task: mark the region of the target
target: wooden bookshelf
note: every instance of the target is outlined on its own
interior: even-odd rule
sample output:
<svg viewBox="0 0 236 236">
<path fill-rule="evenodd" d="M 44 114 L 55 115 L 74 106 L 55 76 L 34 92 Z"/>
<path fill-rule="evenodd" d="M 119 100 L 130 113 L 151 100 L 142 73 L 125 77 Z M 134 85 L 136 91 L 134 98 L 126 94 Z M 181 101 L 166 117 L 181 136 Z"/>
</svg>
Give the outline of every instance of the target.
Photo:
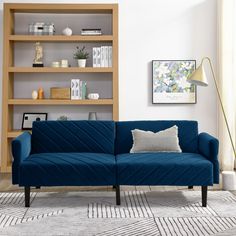
<svg viewBox="0 0 236 236">
<path fill-rule="evenodd" d="M 113 120 L 119 120 L 118 101 L 118 4 L 26 4 L 4 3 L 4 35 L 3 42 L 4 46 L 3 59 L 3 97 L 2 128 L 2 140 L 1 163 L 0 172 L 10 172 L 12 159 L 11 150 L 11 140 L 24 132 L 21 130 L 16 130 L 13 128 L 14 118 L 14 106 L 61 106 L 70 105 L 77 106 L 112 106 L 112 112 Z M 92 78 L 96 78 L 96 74 L 101 73 L 110 73 L 112 81 L 112 98 L 108 99 L 90 100 L 59 100 L 45 99 L 41 100 L 23 99 L 14 98 L 14 81 L 17 73 L 50 73 L 62 73 L 91 73 Z M 113 48 L 113 68 L 95 68 L 91 67 L 81 68 L 75 67 L 63 68 L 41 67 L 43 68 L 23 67 L 17 67 L 14 58 L 15 43 L 27 43 L 31 44 L 38 41 L 50 43 L 73 43 L 78 42 L 85 43 L 98 44 L 109 43 Z M 14 33 L 15 23 L 15 13 L 22 13 L 26 14 L 31 13 L 37 13 L 46 14 L 50 13 L 58 15 L 63 14 L 111 14 L 112 28 L 112 34 L 110 35 L 89 36 L 75 35 L 70 36 L 58 35 L 44 35 L 40 36 L 36 35 L 18 35 Z"/>
</svg>

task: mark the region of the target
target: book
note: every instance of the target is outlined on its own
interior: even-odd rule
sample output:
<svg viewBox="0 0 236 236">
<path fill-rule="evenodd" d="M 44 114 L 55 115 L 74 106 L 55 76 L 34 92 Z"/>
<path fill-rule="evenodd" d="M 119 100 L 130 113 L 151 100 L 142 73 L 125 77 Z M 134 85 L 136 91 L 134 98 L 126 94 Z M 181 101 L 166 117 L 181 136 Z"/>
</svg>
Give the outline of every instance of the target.
<svg viewBox="0 0 236 236">
<path fill-rule="evenodd" d="M 71 100 L 75 100 L 76 99 L 75 92 L 75 79 L 71 79 Z"/>
<path fill-rule="evenodd" d="M 82 85 L 83 81 L 80 80 L 79 83 L 79 98 L 81 101 L 82 97 Z"/>
<path fill-rule="evenodd" d="M 104 67 L 108 67 L 108 46 L 105 46 L 104 49 Z"/>
<path fill-rule="evenodd" d="M 96 29 L 91 29 L 87 28 L 89 29 L 82 29 L 81 31 L 81 35 L 101 35 L 102 33 L 101 29 L 97 28 L 99 29 L 94 28 Z"/>
<path fill-rule="evenodd" d="M 101 28 L 84 28 L 80 30 L 82 31 L 80 32 L 91 31 L 100 31 L 101 33 Z"/>
<path fill-rule="evenodd" d="M 97 47 L 96 53 L 97 51 L 96 57 L 97 55 L 96 60 L 96 65 L 97 67 L 101 67 L 101 47 Z"/>
<path fill-rule="evenodd" d="M 104 67 L 105 65 L 105 47 L 103 46 L 101 46 L 101 67 Z"/>
<path fill-rule="evenodd" d="M 80 99 L 80 88 L 79 90 L 80 79 L 75 79 L 75 96 L 76 100 Z"/>
<path fill-rule="evenodd" d="M 87 84 L 84 80 L 82 83 L 82 99 L 86 99 L 87 88 Z"/>
<path fill-rule="evenodd" d="M 97 67 L 97 57 L 98 57 L 97 53 L 97 49 L 95 46 L 93 49 L 93 67 Z"/>
<path fill-rule="evenodd" d="M 81 32 L 81 35 L 102 35 L 102 33 L 100 32 Z"/>
<path fill-rule="evenodd" d="M 108 67 L 112 67 L 112 46 L 109 46 L 108 51 Z"/>
</svg>

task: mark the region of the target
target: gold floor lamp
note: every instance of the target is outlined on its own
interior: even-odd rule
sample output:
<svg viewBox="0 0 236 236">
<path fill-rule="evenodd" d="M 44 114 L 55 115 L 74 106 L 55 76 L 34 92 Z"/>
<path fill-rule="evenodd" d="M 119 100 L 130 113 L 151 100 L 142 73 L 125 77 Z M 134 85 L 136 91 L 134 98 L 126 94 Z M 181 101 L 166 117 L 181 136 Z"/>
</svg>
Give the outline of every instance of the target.
<svg viewBox="0 0 236 236">
<path fill-rule="evenodd" d="M 236 159 L 236 152 L 232 137 L 229 126 L 227 118 L 223 104 L 220 93 L 219 88 L 215 75 L 211 61 L 209 57 L 204 57 L 201 62 L 201 63 L 197 68 L 187 79 L 187 80 L 189 83 L 194 84 L 198 86 L 208 86 L 208 82 L 207 79 L 203 65 L 203 63 L 206 59 L 209 62 L 210 66 L 210 67 L 214 81 L 217 92 L 218 97 L 220 102 L 221 110 L 222 108 L 223 115 L 226 125 L 228 133 L 234 154 L 234 155 Z"/>
</svg>

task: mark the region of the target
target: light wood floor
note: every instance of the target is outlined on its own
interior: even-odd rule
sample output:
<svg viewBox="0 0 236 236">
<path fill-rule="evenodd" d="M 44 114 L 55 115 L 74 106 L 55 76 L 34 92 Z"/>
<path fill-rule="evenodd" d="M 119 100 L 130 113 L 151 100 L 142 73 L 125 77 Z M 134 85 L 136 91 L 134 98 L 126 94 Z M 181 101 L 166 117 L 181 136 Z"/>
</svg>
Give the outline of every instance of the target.
<svg viewBox="0 0 236 236">
<path fill-rule="evenodd" d="M 107 186 L 97 187 L 91 186 L 93 187 L 43 187 L 39 190 L 42 191 L 50 191 L 48 192 L 57 191 L 63 191 L 61 192 L 68 191 L 113 191 L 113 190 L 112 186 Z M 188 187 L 170 186 L 121 186 L 121 190 L 136 190 L 161 191 L 182 190 L 186 190 L 187 188 Z M 11 174 L 0 174 L 0 190 L 1 192 L 10 191 L 23 191 L 23 188 L 18 186 L 19 185 L 12 185 Z M 221 190 L 221 185 L 214 185 L 213 187 L 209 187 L 209 190 Z M 194 187 L 193 191 L 194 190 L 200 190 L 200 187 Z M 39 191 L 37 188 L 35 191 Z"/>
</svg>

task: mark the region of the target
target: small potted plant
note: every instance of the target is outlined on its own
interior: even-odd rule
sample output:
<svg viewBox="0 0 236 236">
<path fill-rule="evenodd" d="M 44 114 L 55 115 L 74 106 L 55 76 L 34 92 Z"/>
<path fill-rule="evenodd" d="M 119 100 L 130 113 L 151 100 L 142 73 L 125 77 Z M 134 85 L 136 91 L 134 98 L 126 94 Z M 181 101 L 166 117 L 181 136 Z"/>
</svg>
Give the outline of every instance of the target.
<svg viewBox="0 0 236 236">
<path fill-rule="evenodd" d="M 77 59 L 78 61 L 78 66 L 81 67 L 85 67 L 86 65 L 86 59 L 88 59 L 89 55 L 89 54 L 87 51 L 86 53 L 85 46 L 81 47 L 83 48 L 79 48 L 77 45 L 76 49 L 77 49 L 76 53 L 74 53 L 74 59 Z"/>
</svg>

